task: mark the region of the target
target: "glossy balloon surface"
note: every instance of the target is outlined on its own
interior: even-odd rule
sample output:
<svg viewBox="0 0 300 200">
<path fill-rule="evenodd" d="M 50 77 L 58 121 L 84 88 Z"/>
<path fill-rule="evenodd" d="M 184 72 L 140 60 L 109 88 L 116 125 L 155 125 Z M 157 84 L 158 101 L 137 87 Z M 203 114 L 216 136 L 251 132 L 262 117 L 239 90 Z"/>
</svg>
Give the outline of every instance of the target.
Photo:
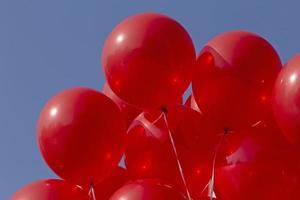
<svg viewBox="0 0 300 200">
<path fill-rule="evenodd" d="M 39 146 L 42 154 L 47 163 L 52 170 L 61 177 L 80 185 L 85 186 L 102 180 L 113 168 L 117 166 L 123 153 L 125 134 L 125 126 L 119 109 L 108 97 L 97 91 L 85 88 L 75 88 L 62 91 L 48 101 L 40 115 L 38 123 L 37 134 Z"/>
<path fill-rule="evenodd" d="M 121 111 L 121 112 L 126 123 L 127 128 L 129 127 L 132 122 L 142 111 L 142 110 L 133 105 L 130 104 L 118 97 L 111 89 L 108 84 L 105 84 L 102 90 L 104 94 L 113 100 L 118 106 Z"/>
<path fill-rule="evenodd" d="M 109 199 L 115 191 L 116 191 L 120 188 L 127 182 L 129 181 L 129 176 L 128 178 L 127 170 L 123 168 L 119 167 L 116 167 L 109 175 L 109 176 L 99 183 L 95 185 L 95 191 L 96 199 L 105 200 Z"/>
<path fill-rule="evenodd" d="M 125 153 L 126 159 L 125 158 L 126 165 L 131 175 L 136 178 L 160 178 L 169 181 L 173 184 L 180 187 L 184 190 L 185 188 L 182 182 L 177 164 L 177 160 L 174 153 L 170 140 L 167 127 L 161 113 L 145 113 L 137 118 L 133 123 L 131 128 L 128 133 L 127 145 Z M 194 197 L 201 197 L 203 190 L 211 177 L 212 163 L 212 159 L 217 137 L 217 131 L 206 119 L 203 115 L 187 107 L 181 106 L 177 106 L 169 110 L 167 115 L 168 125 L 172 133 L 174 141 L 178 154 L 178 158 L 182 165 L 184 175 L 187 181 L 188 188 Z"/>
<path fill-rule="evenodd" d="M 43 180 L 32 183 L 25 186 L 19 190 L 12 196 L 11 200 L 65 200 L 69 199 L 76 200 L 89 200 L 89 196 L 85 193 L 84 194 L 83 190 L 76 186 L 70 184 L 65 181 L 61 180 L 49 179 L 51 180 Z"/>
<path fill-rule="evenodd" d="M 116 26 L 107 39 L 104 46 L 102 56 L 102 63 L 108 84 L 115 93 L 121 98 L 130 103 L 146 109 L 158 109 L 176 103 L 181 97 L 191 81 L 196 59 L 193 43 L 187 31 L 176 21 L 166 16 L 153 13 L 143 13 L 129 17 Z"/>
<path fill-rule="evenodd" d="M 176 190 L 175 188 L 170 185 L 169 185 L 162 181 L 154 179 L 150 179 L 148 180 L 140 180 L 132 182 L 129 183 L 125 185 L 117 191 L 114 194 L 110 199 L 111 200 L 164 200 L 187 200 L 187 198 L 181 192 Z"/>
<path fill-rule="evenodd" d="M 271 124 L 263 123 L 244 131 L 238 132 L 225 135 L 217 155 L 217 166 L 215 176 L 216 192 L 218 197 L 223 200 L 251 200 L 255 199 L 260 200 L 270 199 L 274 200 L 291 199 L 296 199 L 300 198 L 300 193 L 298 189 L 300 182 L 299 158 L 297 158 L 295 153 L 289 146 L 282 136 L 277 127 Z"/>
<path fill-rule="evenodd" d="M 233 130 L 246 128 L 261 120 L 270 111 L 271 105 L 271 95 L 275 79 L 281 67 L 281 62 L 279 57 L 274 49 L 266 40 L 259 36 L 252 33 L 241 31 L 233 31 L 221 34 L 209 41 L 202 50 L 197 60 L 196 71 L 193 82 L 193 93 L 197 102 L 203 113 L 221 127 Z"/>
<path fill-rule="evenodd" d="M 300 54 L 298 54 L 287 63 L 282 70 L 277 78 L 276 83 L 274 88 L 273 105 L 274 112 L 278 123 L 282 131 L 288 140 L 292 143 L 297 145 L 300 150 Z"/>
</svg>

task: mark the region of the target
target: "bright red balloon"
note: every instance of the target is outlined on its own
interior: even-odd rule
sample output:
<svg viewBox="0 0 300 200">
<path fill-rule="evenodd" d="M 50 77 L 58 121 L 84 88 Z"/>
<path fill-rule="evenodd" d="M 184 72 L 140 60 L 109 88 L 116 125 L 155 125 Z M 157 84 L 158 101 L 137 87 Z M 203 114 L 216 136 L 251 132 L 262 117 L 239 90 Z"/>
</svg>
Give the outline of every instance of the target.
<svg viewBox="0 0 300 200">
<path fill-rule="evenodd" d="M 185 189 L 181 178 L 179 172 L 176 159 L 170 140 L 165 121 L 161 113 L 144 113 L 136 118 L 128 132 L 127 144 L 125 154 L 125 162 L 131 176 L 135 178 L 158 178 L 166 180 L 179 187 Z M 212 158 L 217 138 L 216 136 L 218 132 L 214 128 L 206 119 L 203 115 L 187 107 L 182 106 L 178 106 L 170 109 L 167 115 L 168 123 L 173 136 L 179 159 L 182 165 L 183 170 L 190 192 L 194 198 L 199 198 L 203 195 L 202 191 L 205 187 L 211 177 L 212 167 Z"/>
<path fill-rule="evenodd" d="M 129 181 L 129 176 L 128 178 L 127 170 L 123 168 L 119 167 L 115 168 L 112 173 L 102 181 L 96 185 L 95 186 L 95 193 L 96 199 L 102 200 L 106 200 L 110 198 L 115 191 L 122 187 L 125 183 Z"/>
<path fill-rule="evenodd" d="M 68 200 L 66 199 L 73 200 L 88 200 L 90 199 L 88 195 L 87 194 L 83 192 L 84 191 L 77 186 L 75 186 L 70 184 L 65 181 L 61 180 L 49 179 L 51 180 L 41 180 L 30 184 L 24 187 L 15 193 L 11 199 L 12 200 Z"/>
<path fill-rule="evenodd" d="M 209 41 L 202 50 L 197 60 L 196 71 L 192 85 L 195 98 L 202 112 L 222 128 L 226 128 L 231 130 L 244 129 L 254 124 L 267 115 L 271 107 L 271 95 L 275 79 L 281 67 L 281 62 L 279 56 L 271 45 L 263 38 L 255 34 L 242 31 L 234 31 L 221 34 Z"/>
<path fill-rule="evenodd" d="M 278 77 L 274 88 L 273 103 L 273 107 L 276 118 L 279 125 L 281 129 L 286 137 L 291 143 L 296 144 L 300 149 L 300 54 L 298 54 L 287 63 L 280 73 Z"/>
<path fill-rule="evenodd" d="M 41 152 L 48 165 L 56 174 L 65 179 L 80 185 L 85 186 L 102 180 L 113 168 L 117 166 L 123 154 L 125 134 L 125 126 L 119 109 L 110 99 L 101 93 L 91 89 L 85 88 L 72 88 L 59 93 L 48 102 L 41 113 L 38 123 L 37 132 L 38 141 Z"/>
<path fill-rule="evenodd" d="M 244 131 L 232 133 L 225 135 L 217 155 L 217 166 L 215 176 L 216 192 L 218 197 L 223 200 L 263 200 L 270 199 L 274 200 L 293 199 L 300 199 L 300 193 L 299 188 L 300 184 L 300 175 L 299 160 L 295 156 L 295 152 L 290 149 L 281 134 L 276 125 L 263 123 Z"/>
<path fill-rule="evenodd" d="M 163 181 L 158 180 L 154 179 L 150 179 L 146 180 L 140 180 L 128 183 L 114 193 L 114 195 L 109 199 L 112 200 L 187 200 L 183 193 L 177 190 L 173 187 L 172 186 L 167 184 Z"/>
<path fill-rule="evenodd" d="M 111 89 L 108 84 L 105 84 L 102 90 L 104 94 L 113 100 L 118 106 L 121 111 L 121 112 L 126 123 L 127 127 L 129 127 L 132 122 L 142 111 L 142 110 L 133 105 L 130 104 L 118 97 Z"/>
<path fill-rule="evenodd" d="M 130 103 L 143 108 L 157 109 L 168 105 L 175 104 L 181 97 L 191 81 L 196 59 L 194 45 L 187 31 L 176 21 L 166 16 L 153 13 L 143 13 L 129 17 L 116 26 L 107 39 L 104 46 L 102 56 L 102 63 L 108 84 L 115 93 L 121 98 Z"/>
</svg>

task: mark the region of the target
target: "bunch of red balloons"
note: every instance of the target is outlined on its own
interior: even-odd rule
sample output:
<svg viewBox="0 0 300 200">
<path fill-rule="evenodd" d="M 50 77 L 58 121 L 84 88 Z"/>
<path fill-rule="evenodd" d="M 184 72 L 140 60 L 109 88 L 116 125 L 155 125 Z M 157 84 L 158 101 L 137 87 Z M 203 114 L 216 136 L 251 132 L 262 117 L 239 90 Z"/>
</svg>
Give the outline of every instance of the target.
<svg viewBox="0 0 300 200">
<path fill-rule="evenodd" d="M 73 88 L 62 91 L 49 100 L 42 111 L 37 126 L 37 138 L 40 150 L 47 164 L 61 179 L 43 180 L 27 185 L 13 196 L 11 200 L 97 200 L 202 200 L 206 199 L 231 200 L 300 200 L 300 54 L 291 60 L 282 68 L 281 60 L 272 45 L 258 34 L 242 31 L 234 31 L 222 33 L 211 40 L 205 45 L 197 58 L 191 37 L 181 24 L 169 17 L 153 13 L 144 13 L 129 17 L 115 27 L 105 42 L 101 59 L 107 83 L 101 92 L 87 88 Z M 183 105 L 182 98 L 191 82 L 193 92 Z M 125 169 L 117 166 L 123 156 L 125 161 Z"/>
</svg>

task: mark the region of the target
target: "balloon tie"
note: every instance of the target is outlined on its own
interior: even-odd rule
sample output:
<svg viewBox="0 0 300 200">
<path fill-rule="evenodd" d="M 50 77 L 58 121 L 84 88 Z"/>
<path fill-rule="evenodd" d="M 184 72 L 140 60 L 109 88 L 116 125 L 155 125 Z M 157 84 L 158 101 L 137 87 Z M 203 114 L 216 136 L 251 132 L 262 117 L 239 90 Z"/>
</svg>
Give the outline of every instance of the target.
<svg viewBox="0 0 300 200">
<path fill-rule="evenodd" d="M 186 180 L 184 175 L 181 163 L 179 159 L 177 150 L 175 144 L 174 139 L 172 135 L 172 133 L 169 127 L 169 125 L 167 119 L 166 112 L 163 111 L 162 114 L 163 112 L 164 119 L 168 132 L 170 140 L 172 145 L 173 151 L 175 155 L 177 163 L 177 164 L 180 174 L 182 181 L 186 190 L 186 195 L 187 193 L 188 200 L 192 200 L 189 190 L 187 186 Z"/>
<path fill-rule="evenodd" d="M 226 135 L 230 132 L 229 129 L 225 128 L 223 133 L 221 134 L 221 138 L 216 148 L 216 150 L 214 154 L 212 165 L 212 173 L 211 178 L 208 183 L 202 191 L 201 193 L 202 195 L 207 188 L 208 188 L 208 193 L 210 200 L 212 200 L 216 198 L 214 191 L 215 179 L 215 169 L 217 156 L 219 152 L 221 145 L 223 142 L 225 135 Z"/>
<path fill-rule="evenodd" d="M 87 194 L 93 199 L 91 200 L 96 200 L 95 189 L 94 190 L 94 185 L 93 181 L 90 185 L 89 193 Z"/>
</svg>

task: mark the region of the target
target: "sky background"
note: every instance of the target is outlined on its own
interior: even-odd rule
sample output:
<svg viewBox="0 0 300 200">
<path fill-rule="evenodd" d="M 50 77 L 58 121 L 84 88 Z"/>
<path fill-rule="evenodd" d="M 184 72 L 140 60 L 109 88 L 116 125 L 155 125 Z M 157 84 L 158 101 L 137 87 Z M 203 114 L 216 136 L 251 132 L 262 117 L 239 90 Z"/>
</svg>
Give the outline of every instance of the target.
<svg viewBox="0 0 300 200">
<path fill-rule="evenodd" d="M 6 200 L 20 187 L 32 181 L 44 178 L 56 177 L 47 167 L 41 157 L 36 143 L 35 132 L 36 122 L 40 111 L 47 100 L 58 91 L 75 86 L 87 86 L 101 90 L 104 80 L 99 56 L 106 37 L 115 25 L 127 16 L 142 12 L 157 12 L 166 14 L 174 18 L 184 25 L 192 37 L 198 52 L 209 39 L 222 32 L 231 30 L 240 29 L 256 32 L 269 40 L 278 51 L 284 63 L 300 50 L 300 1 L 259 0 L 237 1 L 197 0 L 147 0 L 131 1 L 123 0 L 117 1 L 85 0 L 0 0 L 0 200 Z"/>
</svg>

